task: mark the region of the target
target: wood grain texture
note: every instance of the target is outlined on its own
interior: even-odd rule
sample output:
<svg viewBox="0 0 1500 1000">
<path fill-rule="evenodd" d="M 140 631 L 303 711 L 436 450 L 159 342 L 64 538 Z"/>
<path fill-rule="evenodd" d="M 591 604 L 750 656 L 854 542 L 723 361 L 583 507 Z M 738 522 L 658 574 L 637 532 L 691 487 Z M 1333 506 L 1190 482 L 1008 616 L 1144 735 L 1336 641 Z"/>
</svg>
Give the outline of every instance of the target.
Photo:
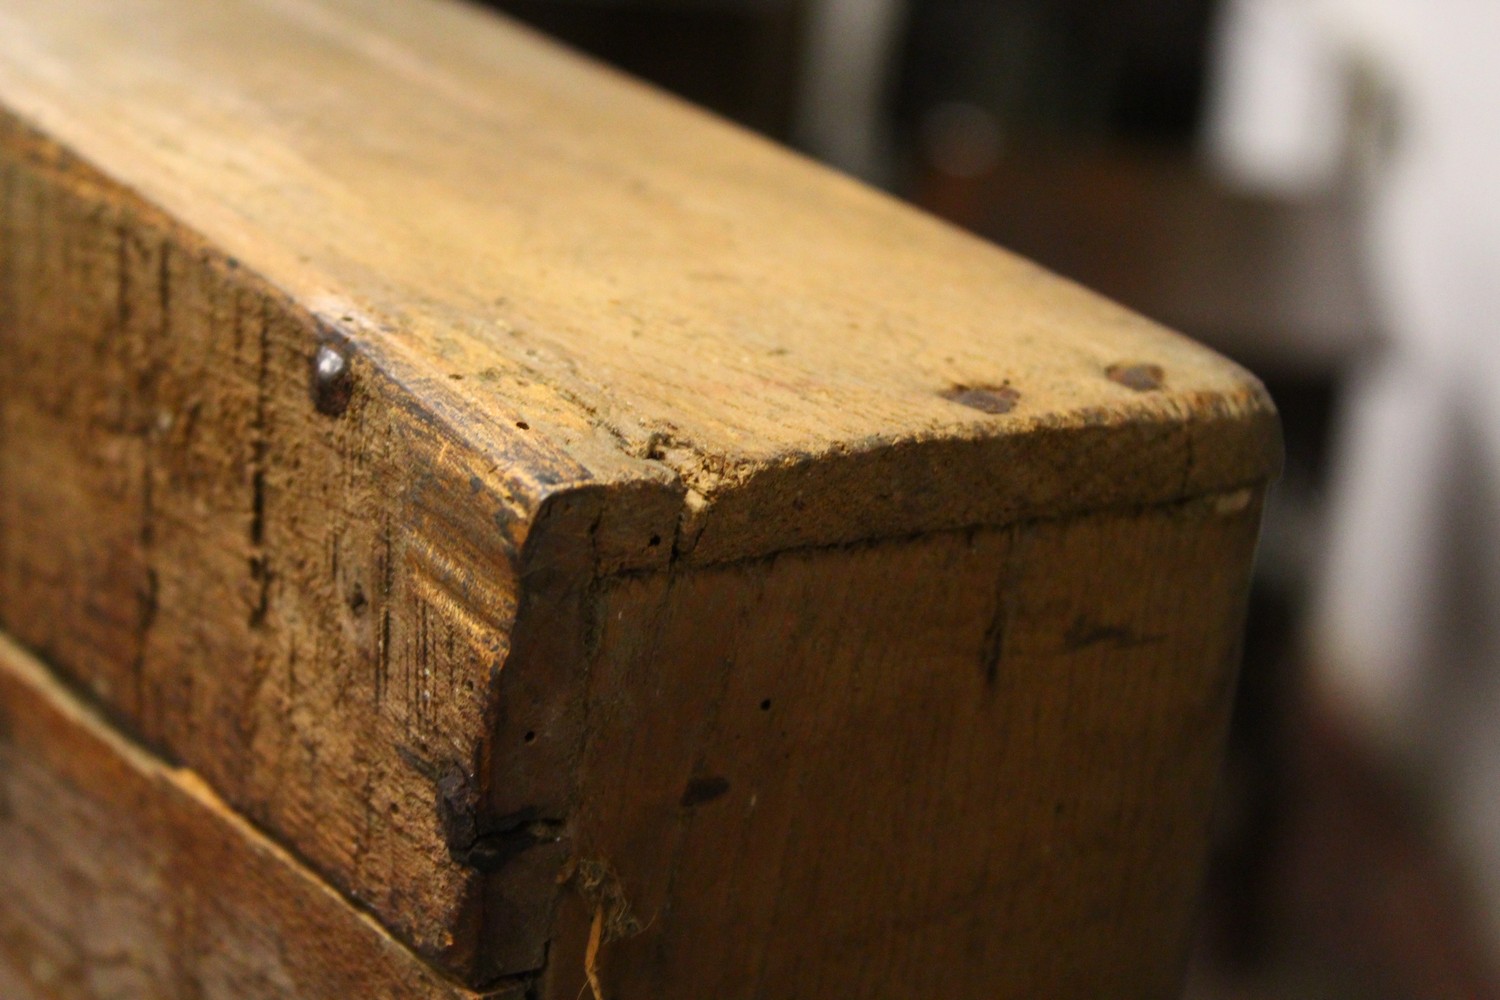
<svg viewBox="0 0 1500 1000">
<path fill-rule="evenodd" d="M 97 186 L 55 149 L 31 144 L 6 172 L 3 441 L 0 504 L 0 610 L 8 629 L 91 692 L 130 731 L 163 754 L 191 766 L 252 820 L 277 834 L 429 954 L 467 962 L 475 949 L 477 870 L 463 859 L 475 836 L 438 808 L 445 773 L 478 773 L 494 723 L 495 680 L 507 654 L 519 587 L 515 562 L 527 526 L 511 513 L 512 498 L 551 466 L 467 446 L 456 435 L 484 427 L 423 411 L 374 367 L 350 358 L 360 389 L 336 421 L 317 412 L 309 395 L 309 350 L 334 337 L 257 281 L 231 280 L 228 262 L 144 208 Z"/>
<path fill-rule="evenodd" d="M 480 1000 L 480 996 L 448 983 L 230 810 L 191 773 L 167 767 L 125 741 L 9 639 L 0 638 L 0 887 L 0 994 L 10 1000 L 346 1000 L 355 996 L 399 1000 Z M 491 1000 L 520 1000 L 523 990 L 510 987 L 483 995 Z"/>
<path fill-rule="evenodd" d="M 608 825 L 593 773 L 615 691 L 600 685 L 637 637 L 607 627 L 633 585 L 678 594 L 680 581 L 737 579 L 719 607 L 732 618 L 753 605 L 782 552 L 857 552 L 870 543 L 1256 494 L 1278 461 L 1274 411 L 1256 380 L 1211 353 L 1000 251 L 458 3 L 360 0 L 11 1 L 0 24 L 0 622 L 143 745 L 196 773 L 228 803 L 431 961 L 469 984 L 552 974 L 560 875 Z M 817 620 L 828 654 L 879 625 L 853 612 Z M 679 692 L 662 675 L 661 711 L 689 719 L 701 695 L 687 676 Z M 918 787 L 936 764 L 913 756 L 884 779 Z M 1161 586 L 1189 595 L 1197 565 L 1161 568 Z M 1149 731 L 1150 706 L 1122 705 L 1119 725 Z M 935 700 L 906 724 L 928 730 L 953 709 Z M 1217 660 L 1183 664 L 1200 685 L 1219 683 Z M 830 731 L 852 741 L 868 735 L 833 715 Z M 714 608 L 703 609 L 703 642 L 718 637 Z"/>
<path fill-rule="evenodd" d="M 1275 446 L 1267 402 L 1252 378 L 1200 347 L 944 224 L 578 59 L 472 8 L 426 0 L 229 0 L 225 3 L 15 0 L 0 20 L 0 96 L 14 112 L 234 256 L 387 365 L 404 361 L 429 395 L 461 402 L 493 418 L 497 435 L 549 441 L 606 482 L 649 478 L 643 464 L 699 495 L 676 549 L 706 560 L 939 527 L 1008 520 L 1020 512 L 1154 501 L 1241 485 L 1263 475 Z M 988 415 L 947 398 L 953 386 L 1009 386 L 1019 397 L 1011 413 Z M 1111 364 L 1154 363 L 1166 372 L 1165 391 L 1143 395 L 1104 377 Z M 1045 439 L 1056 467 L 1026 462 L 1026 473 L 1000 476 Z M 621 460 L 601 469 L 591 445 L 600 435 Z M 881 475 L 890 490 L 847 489 Z"/>
<path fill-rule="evenodd" d="M 608 864 L 634 917 L 599 954 L 608 997 L 816 998 L 820 997 L 1167 998 L 1179 993 L 1239 648 L 1241 617 L 1259 512 L 1249 490 L 1173 506 L 783 555 L 766 561 L 617 580 L 600 593 L 601 653 L 590 674 L 589 733 L 576 838 L 580 857 Z M 570 894 L 549 969 L 549 997 L 568 998 L 579 990 L 597 891 Z"/>
</svg>

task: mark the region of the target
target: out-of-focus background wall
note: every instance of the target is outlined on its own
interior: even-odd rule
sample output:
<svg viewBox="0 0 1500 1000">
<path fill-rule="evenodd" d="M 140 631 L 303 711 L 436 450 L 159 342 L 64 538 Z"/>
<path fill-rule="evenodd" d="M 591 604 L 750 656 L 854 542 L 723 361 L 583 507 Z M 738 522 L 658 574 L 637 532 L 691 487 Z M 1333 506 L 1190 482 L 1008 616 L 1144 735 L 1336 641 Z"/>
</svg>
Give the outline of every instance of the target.
<svg viewBox="0 0 1500 1000">
<path fill-rule="evenodd" d="M 1486 0 L 495 0 L 491 3 L 612 62 L 872 182 L 1211 344 L 1258 372 L 1280 404 L 1289 458 L 1267 516 L 1202 940 L 1189 985 L 1193 998 L 1500 998 L 1500 495 L 1500 4 Z"/>
</svg>

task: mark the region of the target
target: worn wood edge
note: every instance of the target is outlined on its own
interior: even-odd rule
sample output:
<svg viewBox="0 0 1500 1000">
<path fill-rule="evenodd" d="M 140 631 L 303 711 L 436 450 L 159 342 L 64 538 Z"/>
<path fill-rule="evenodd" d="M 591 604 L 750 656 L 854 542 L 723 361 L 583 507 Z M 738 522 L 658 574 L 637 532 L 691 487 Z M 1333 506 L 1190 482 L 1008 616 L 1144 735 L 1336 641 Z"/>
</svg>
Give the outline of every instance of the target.
<svg viewBox="0 0 1500 1000">
<path fill-rule="evenodd" d="M 532 528 L 546 522 L 544 507 L 583 492 L 598 497 L 601 508 L 589 533 L 596 574 L 657 569 L 676 563 L 703 566 L 772 555 L 790 549 L 836 546 L 964 528 L 997 527 L 1036 517 L 1066 516 L 1179 502 L 1267 483 L 1280 475 L 1283 454 L 1279 414 L 1259 379 L 1243 371 L 1236 393 L 1144 397 L 1114 410 L 1095 409 L 1003 420 L 994 433 L 973 425 L 965 433 L 918 431 L 896 438 L 875 437 L 818 451 L 729 465 L 653 443 L 629 453 L 619 432 L 589 412 L 593 438 L 586 462 L 566 481 L 532 482 L 530 493 L 516 495 L 516 516 L 525 529 L 515 539 L 523 551 Z M 523 481 L 527 470 L 515 460 L 529 451 L 564 458 L 467 404 L 449 383 L 371 332 L 358 314 L 300 302 L 280 292 L 283 301 L 405 395 L 410 410 L 436 420 L 477 455 Z M 270 284 L 251 272 L 244 279 Z"/>
<path fill-rule="evenodd" d="M 29 701 L 27 723 L 41 729 L 57 731 L 87 741 L 89 755 L 102 755 L 120 766 L 128 781 L 142 786 L 128 790 L 137 800 L 186 813 L 186 823 L 221 833 L 236 844 L 236 857 L 295 884 L 298 898 L 286 900 L 289 907 L 314 910 L 330 920 L 329 933 L 373 957 L 382 955 L 381 965 L 401 970 L 399 982 L 365 984 L 400 989 L 399 996 L 443 997 L 452 1000 L 519 1000 L 533 986 L 529 980 L 496 981 L 478 993 L 446 979 L 378 922 L 311 871 L 297 856 L 270 838 L 225 803 L 195 772 L 162 760 L 121 733 L 38 659 L 4 633 L 0 633 L 0 685 L 20 691 L 20 699 L 0 703 L 0 710 L 14 710 L 21 698 Z M 10 741 L 15 734 L 0 729 L 0 739 Z M 71 763 L 82 768 L 88 761 L 79 756 Z"/>
<path fill-rule="evenodd" d="M 695 514 L 729 491 L 754 490 L 760 472 L 816 455 L 868 450 L 871 429 L 888 445 L 929 434 L 962 439 L 1026 433 L 1030 414 L 1071 414 L 1080 406 L 1169 423 L 1196 386 L 1235 397 L 1247 383 L 1235 367 L 1102 299 L 979 240 L 565 50 L 478 8 L 440 1 L 393 9 L 363 0 L 236 0 L 221 16 L 161 3 L 144 5 L 140 18 L 163 29 L 145 36 L 104 8 L 70 18 L 34 12 L 35 36 L 21 14 L 16 21 L 12 101 L 227 246 L 233 246 L 309 305 L 369 321 L 369 338 L 421 354 L 420 370 L 471 379 L 499 356 L 553 387 L 571 410 L 617 440 L 625 455 L 667 464 L 699 498 Z M 543 172 L 515 177 L 517 194 L 567 203 L 579 187 L 599 186 L 605 202 L 536 217 L 541 226 L 589 223 L 594 243 L 622 219 L 634 234 L 626 260 L 650 258 L 653 233 L 666 232 L 674 246 L 694 243 L 714 221 L 639 211 L 623 157 L 664 157 L 667 171 L 655 180 L 775 224 L 745 228 L 753 298 L 696 297 L 685 306 L 694 325 L 711 329 L 742 305 L 749 323 L 786 325 L 803 339 L 838 346 L 838 312 L 821 314 L 818 299 L 839 300 L 839 286 L 804 286 L 796 275 L 820 269 L 795 251 L 823 243 L 857 297 L 848 328 L 870 330 L 868 350 L 814 350 L 817 368 L 752 363 L 749 383 L 677 383 L 677 397 L 641 397 L 638 382 L 656 373 L 593 351 L 569 357 L 568 340 L 599 340 L 615 323 L 596 309 L 549 309 L 583 296 L 582 287 L 530 285 L 531 307 L 499 312 L 459 293 L 466 264 L 408 274 L 401 260 L 426 260 L 420 235 L 485 259 L 489 236 L 470 246 L 465 226 L 384 230 L 380 216 L 349 209 L 319 186 L 308 208 L 317 221 L 314 241 L 293 259 L 292 218 L 257 192 L 308 181 L 271 133 L 264 163 L 245 163 L 260 185 L 236 186 L 237 173 L 180 157 L 178 130 L 202 128 L 211 148 L 227 137 L 254 148 L 257 111 L 304 121 L 303 93 L 319 90 L 323 73 L 348 71 L 352 97 L 306 119 L 319 134 L 359 133 L 353 115 L 408 95 L 417 103 L 398 120 L 371 121 L 373 132 L 405 160 L 387 181 L 419 203 L 445 158 L 423 152 L 438 147 L 404 123 L 435 116 L 454 123 L 453 159 L 480 175 L 486 162 L 513 157 Z M 786 433 L 756 414 L 721 427 L 717 422 L 765 393 L 785 405 L 809 398 L 821 425 Z M 138 131 L 112 129 L 90 109 L 111 104 L 107 92 L 88 100 L 87 51 L 126 99 L 143 110 Z M 168 90 L 220 92 L 230 101 L 180 119 L 150 113 L 165 92 L 138 86 L 158 71 Z M 355 240 L 368 228 L 396 253 L 346 269 L 324 245 L 329 234 Z M 1008 394 L 1012 374 L 1023 381 L 1014 414 L 959 405 L 951 381 Z M 236 56 L 267 43 L 284 49 L 292 100 Z M 1105 379 L 1110 366 L 1133 364 L 1165 374 L 1165 384 L 1122 386 Z M 963 356 L 917 363 L 923 340 L 881 335 L 890 324 L 928 331 L 934 346 Z M 591 275 L 564 250 L 537 244 L 540 260 L 584 286 Z M 646 303 L 669 292 L 648 270 L 621 270 L 640 285 L 619 290 Z M 352 158 L 306 153 L 340 175 L 362 176 L 368 150 Z M 718 353 L 754 352 L 756 337 L 721 332 L 708 338 Z M 475 272 L 504 287 L 529 257 L 505 254 L 503 267 Z M 681 336 L 645 337 L 712 368 Z M 671 248 L 663 262 L 680 271 L 699 259 Z M 108 38 L 129 70 L 111 77 Z M 823 423 L 843 412 L 869 409 L 872 418 Z M 554 171 L 569 178 L 566 189 L 545 182 Z M 484 392 L 457 392 L 482 409 Z M 636 134 L 655 137 L 642 148 L 627 140 Z M 637 349 L 621 343 L 611 350 L 629 358 Z M 777 269 L 787 255 L 803 270 Z M 575 157 L 590 167 L 574 178 Z M 439 196 L 438 215 L 455 204 Z M 779 353 L 801 352 L 792 340 Z"/>
<path fill-rule="evenodd" d="M 658 438 L 637 444 L 563 389 L 535 385 L 525 402 L 564 424 L 567 453 L 471 405 L 444 374 L 382 334 L 383 323 L 359 304 L 334 295 L 305 301 L 271 283 L 248 261 L 233 259 L 184 219 L 173 217 L 95 164 L 81 157 L 14 110 L 0 109 L 0 140 L 17 154 L 41 160 L 85 183 L 97 197 L 126 201 L 224 265 L 226 280 L 263 289 L 303 318 L 310 331 L 309 355 L 321 342 L 333 342 L 407 395 L 413 412 L 425 412 L 508 477 L 507 494 L 514 502 L 519 544 L 549 498 L 600 484 L 612 489 L 595 544 L 601 572 L 662 566 L 678 558 L 699 566 L 792 548 L 846 543 L 969 526 L 998 526 L 1031 516 L 1171 502 L 1262 482 L 1278 474 L 1282 455 L 1275 405 L 1255 377 L 1223 361 L 1238 381 L 1231 393 L 1122 390 L 1120 407 L 1038 415 L 1004 414 L 960 428 L 915 429 L 898 437 L 839 442 L 821 451 L 728 462 Z M 571 477 L 527 482 L 528 467 L 571 465 Z M 872 494 L 872 482 L 890 483 L 890 489 Z M 1168 341 L 1183 339 L 1158 327 Z"/>
<path fill-rule="evenodd" d="M 861 446 L 749 471 L 743 486 L 704 500 L 690 490 L 674 554 L 689 565 L 705 565 L 772 554 L 792 548 L 835 546 L 965 528 L 999 527 L 1034 518 L 1078 516 L 1099 511 L 1169 504 L 1260 485 L 1279 474 L 1281 458 L 1280 418 L 1262 388 L 1252 382 L 1241 395 L 1173 403 L 1174 416 L 1136 411 L 1128 421 L 1093 411 L 1032 420 L 1015 433 L 988 437 L 912 437 L 903 440 L 861 442 Z"/>
</svg>

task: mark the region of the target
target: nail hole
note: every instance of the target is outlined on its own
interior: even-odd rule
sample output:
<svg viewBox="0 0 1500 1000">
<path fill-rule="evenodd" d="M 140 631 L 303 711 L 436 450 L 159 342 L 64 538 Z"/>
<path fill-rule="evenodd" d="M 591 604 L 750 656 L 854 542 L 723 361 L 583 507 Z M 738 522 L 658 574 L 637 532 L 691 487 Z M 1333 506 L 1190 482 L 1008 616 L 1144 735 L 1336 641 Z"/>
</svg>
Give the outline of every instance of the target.
<svg viewBox="0 0 1500 1000">
<path fill-rule="evenodd" d="M 1007 413 L 1013 409 L 1020 397 L 1019 392 L 1006 383 L 998 386 L 977 386 L 955 385 L 941 392 L 941 396 L 950 401 L 985 413 L 997 415 Z"/>
<path fill-rule="evenodd" d="M 1159 365 L 1143 363 L 1122 363 L 1113 365 L 1106 369 L 1106 376 L 1116 383 L 1138 392 L 1154 391 L 1162 387 L 1164 380 L 1164 371 Z"/>
<path fill-rule="evenodd" d="M 661 536 L 657 534 L 653 534 L 648 541 L 648 547 L 658 547 L 661 543 Z"/>
<path fill-rule="evenodd" d="M 768 698 L 761 701 L 760 708 L 763 711 L 769 711 L 772 704 L 771 699 Z"/>
<path fill-rule="evenodd" d="M 534 742 L 536 738 L 536 733 L 533 731 L 527 731 L 524 736 L 524 743 L 530 744 Z"/>
</svg>

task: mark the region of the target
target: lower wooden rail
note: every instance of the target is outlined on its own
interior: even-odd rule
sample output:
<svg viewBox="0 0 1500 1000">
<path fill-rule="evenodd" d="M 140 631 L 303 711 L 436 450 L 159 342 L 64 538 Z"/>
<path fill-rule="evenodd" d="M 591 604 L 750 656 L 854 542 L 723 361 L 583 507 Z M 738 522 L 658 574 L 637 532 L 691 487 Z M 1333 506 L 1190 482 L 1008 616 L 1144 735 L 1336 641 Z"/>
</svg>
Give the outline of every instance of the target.
<svg viewBox="0 0 1500 1000">
<path fill-rule="evenodd" d="M 0 918 L 0 996 L 13 1000 L 88 997 L 278 997 L 337 1000 L 363 996 L 407 1000 L 478 1000 L 478 995 L 447 982 L 231 810 L 192 773 L 163 763 L 123 738 L 13 641 L 0 636 Z M 504 1000 L 525 996 L 518 985 L 485 992 L 483 997 Z"/>
</svg>

